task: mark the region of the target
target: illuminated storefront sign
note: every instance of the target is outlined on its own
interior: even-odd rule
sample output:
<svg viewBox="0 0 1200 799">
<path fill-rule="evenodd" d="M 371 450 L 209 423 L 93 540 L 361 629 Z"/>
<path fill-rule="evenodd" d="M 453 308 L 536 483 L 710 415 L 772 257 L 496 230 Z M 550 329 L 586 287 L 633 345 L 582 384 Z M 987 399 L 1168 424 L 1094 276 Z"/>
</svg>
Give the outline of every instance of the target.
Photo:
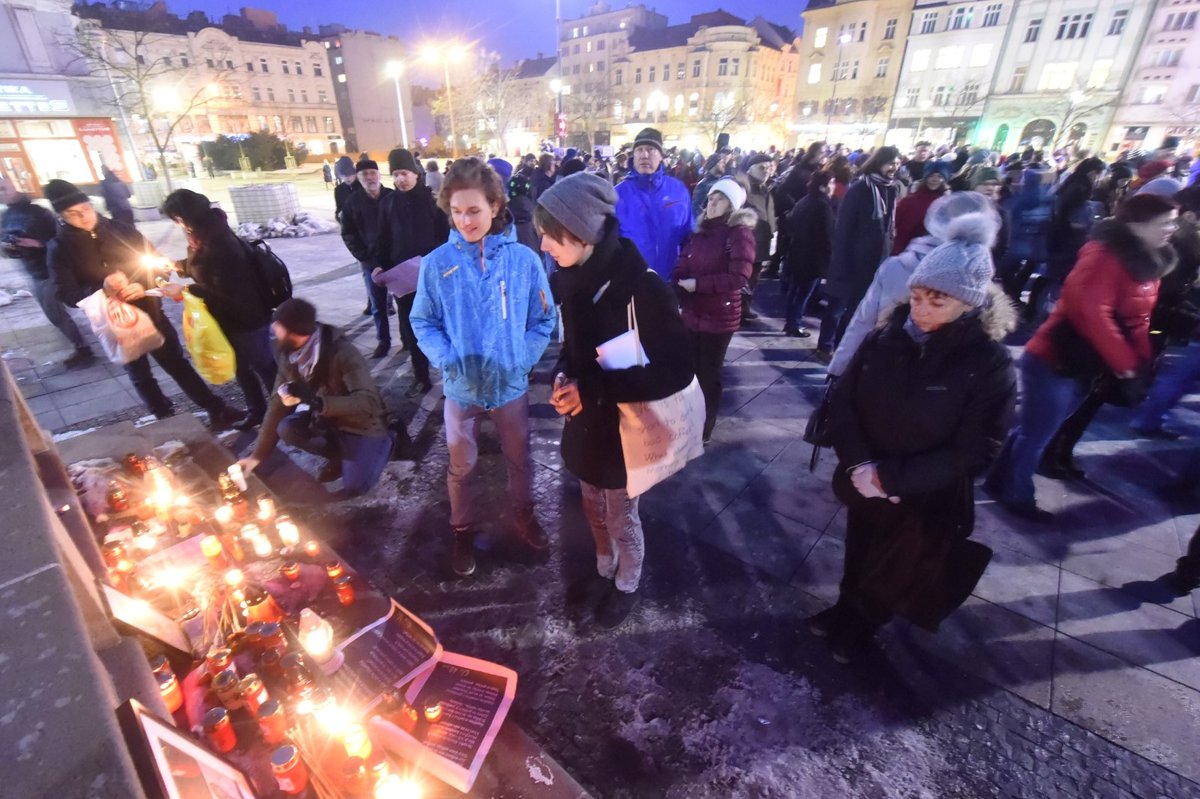
<svg viewBox="0 0 1200 799">
<path fill-rule="evenodd" d="M 0 83 L 0 116 L 39 114 L 72 114 L 74 111 L 68 87 L 64 83 L 50 82 L 42 82 L 35 85 L 23 83 Z"/>
</svg>

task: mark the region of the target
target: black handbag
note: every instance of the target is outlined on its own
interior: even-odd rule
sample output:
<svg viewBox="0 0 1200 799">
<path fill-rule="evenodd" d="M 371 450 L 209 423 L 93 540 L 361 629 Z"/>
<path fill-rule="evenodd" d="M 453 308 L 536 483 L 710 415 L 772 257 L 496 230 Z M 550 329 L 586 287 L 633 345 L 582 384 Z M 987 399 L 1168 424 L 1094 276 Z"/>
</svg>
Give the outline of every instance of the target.
<svg viewBox="0 0 1200 799">
<path fill-rule="evenodd" d="M 831 380 L 824 393 L 821 400 L 808 419 L 802 438 L 807 443 L 811 444 L 813 448 L 809 465 L 810 472 L 814 472 L 819 461 L 822 448 L 832 446 L 829 416 L 833 380 Z"/>
</svg>

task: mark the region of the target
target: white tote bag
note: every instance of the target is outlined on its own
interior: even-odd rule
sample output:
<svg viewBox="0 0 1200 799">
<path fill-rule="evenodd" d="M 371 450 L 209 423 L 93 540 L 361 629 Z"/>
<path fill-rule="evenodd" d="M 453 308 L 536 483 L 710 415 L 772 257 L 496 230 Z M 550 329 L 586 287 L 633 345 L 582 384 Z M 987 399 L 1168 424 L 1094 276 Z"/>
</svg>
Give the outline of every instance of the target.
<svg viewBox="0 0 1200 799">
<path fill-rule="evenodd" d="M 77 307 L 83 310 L 106 355 L 113 363 L 124 365 L 162 346 L 166 341 L 148 314 L 135 306 L 124 302 L 114 297 L 108 297 L 104 290 L 100 289 L 77 303 Z"/>
<path fill-rule="evenodd" d="M 697 379 L 693 379 L 687 387 L 663 399 L 641 402 L 618 403 L 620 418 L 619 429 L 627 475 L 626 491 L 630 497 L 637 497 L 680 470 L 690 461 L 703 453 L 702 435 L 705 418 L 705 403 Z M 644 350 L 641 345 L 635 306 L 632 300 L 628 307 L 629 330 L 633 333 L 638 365 L 645 365 Z"/>
</svg>

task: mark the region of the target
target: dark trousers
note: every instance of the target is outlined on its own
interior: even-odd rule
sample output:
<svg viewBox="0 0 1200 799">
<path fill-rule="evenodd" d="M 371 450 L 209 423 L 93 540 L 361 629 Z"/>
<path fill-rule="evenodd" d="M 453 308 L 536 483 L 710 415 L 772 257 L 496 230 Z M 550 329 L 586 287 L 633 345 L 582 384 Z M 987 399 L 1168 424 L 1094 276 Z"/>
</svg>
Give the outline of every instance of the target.
<svg viewBox="0 0 1200 799">
<path fill-rule="evenodd" d="M 826 295 L 826 306 L 822 317 L 820 330 L 818 336 L 817 349 L 831 352 L 835 350 L 862 297 L 857 297 L 850 301 L 837 297 Z"/>
<path fill-rule="evenodd" d="M 820 281 L 819 276 L 808 279 L 789 278 L 784 285 L 784 296 L 785 300 L 784 323 L 785 329 L 797 328 L 801 327 L 802 316 Z"/>
<path fill-rule="evenodd" d="M 1073 457 L 1073 450 L 1105 403 L 1110 391 L 1106 390 L 1092 390 L 1078 407 L 1060 426 L 1054 437 L 1047 446 L 1041 461 L 1053 465 L 1071 465 Z"/>
<path fill-rule="evenodd" d="M 879 530 L 869 515 L 848 505 L 843 577 L 840 583 L 838 604 L 855 615 L 857 622 L 871 629 L 877 628 L 892 619 L 892 612 L 863 594 L 861 588 L 870 548 L 887 530 Z"/>
<path fill-rule="evenodd" d="M 271 348 L 268 325 L 254 330 L 226 332 L 226 336 L 235 353 L 236 363 L 235 377 L 244 396 L 248 418 L 261 420 L 266 412 L 267 400 L 274 388 L 277 368 Z"/>
<path fill-rule="evenodd" d="M 360 261 L 364 281 L 367 291 L 371 313 L 375 326 L 378 342 L 390 345 L 391 341 L 390 330 L 388 324 L 388 293 L 385 287 L 375 285 L 371 274 L 374 266 Z"/>
<path fill-rule="evenodd" d="M 743 290 L 742 299 L 742 310 L 744 316 L 750 312 L 753 294 L 759 282 L 763 268 L 769 262 L 763 261 L 761 262 L 755 262 L 752 266 L 752 271 L 749 282 L 748 287 Z"/>
<path fill-rule="evenodd" d="M 1198 528 L 1191 537 L 1186 554 L 1177 561 L 1176 575 L 1187 585 L 1200 584 L 1200 528 Z"/>
<path fill-rule="evenodd" d="M 415 298 L 415 292 L 395 299 L 398 312 L 398 321 L 400 338 L 405 348 L 410 354 L 412 368 L 415 379 L 420 383 L 431 384 L 430 373 L 430 364 L 428 359 L 419 347 L 417 339 L 411 325 L 410 316 Z"/>
<path fill-rule="evenodd" d="M 715 426 L 723 388 L 722 370 L 727 350 L 732 338 L 733 333 L 709 333 L 693 332 L 691 336 L 697 379 L 705 399 L 706 415 L 703 433 L 705 440 L 710 437 Z"/>
<path fill-rule="evenodd" d="M 314 425 L 312 415 L 308 413 L 296 413 L 281 420 L 277 430 L 281 440 L 290 445 L 332 461 L 340 461 L 342 470 L 343 492 L 346 496 L 360 495 L 371 489 L 378 481 L 390 457 L 392 446 L 391 436 L 373 437 L 341 432 L 330 426 Z"/>
<path fill-rule="evenodd" d="M 210 388 L 195 370 L 185 356 L 177 332 L 161 312 L 150 316 L 165 340 L 161 347 L 125 365 L 125 370 L 130 377 L 135 390 L 153 414 L 162 415 L 170 413 L 173 407 L 153 375 L 149 358 L 153 358 L 183 391 L 186 396 L 209 413 L 217 412 L 224 408 L 224 403 Z"/>
<path fill-rule="evenodd" d="M 83 334 L 71 317 L 66 306 L 58 299 L 53 281 L 46 279 L 31 278 L 33 283 L 33 293 L 48 321 L 65 336 L 76 349 L 83 349 L 88 346 Z"/>
</svg>

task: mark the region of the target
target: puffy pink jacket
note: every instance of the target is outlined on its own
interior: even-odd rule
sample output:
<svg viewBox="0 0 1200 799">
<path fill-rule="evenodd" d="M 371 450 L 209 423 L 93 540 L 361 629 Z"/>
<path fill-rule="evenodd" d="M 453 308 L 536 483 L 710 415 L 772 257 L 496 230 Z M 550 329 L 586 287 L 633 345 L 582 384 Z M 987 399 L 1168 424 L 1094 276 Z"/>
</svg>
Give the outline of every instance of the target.
<svg viewBox="0 0 1200 799">
<path fill-rule="evenodd" d="M 758 215 L 751 209 L 745 208 L 734 212 L 726 219 L 713 220 L 705 219 L 688 240 L 671 275 L 672 282 L 676 284 L 682 279 L 694 278 L 697 282 L 695 293 L 680 291 L 683 323 L 690 331 L 704 333 L 734 333 L 741 325 L 741 294 L 749 284 L 756 247 L 754 233 Z"/>
</svg>

